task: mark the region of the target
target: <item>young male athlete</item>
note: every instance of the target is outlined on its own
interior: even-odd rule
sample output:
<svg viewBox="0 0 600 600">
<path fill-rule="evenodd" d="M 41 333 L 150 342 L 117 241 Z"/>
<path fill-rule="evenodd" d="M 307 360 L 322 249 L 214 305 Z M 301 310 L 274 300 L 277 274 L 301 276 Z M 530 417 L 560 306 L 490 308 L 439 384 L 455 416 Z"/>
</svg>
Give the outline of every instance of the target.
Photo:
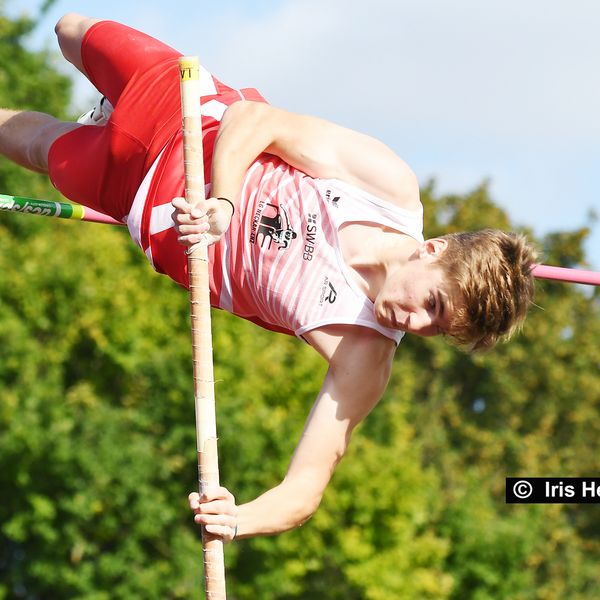
<svg viewBox="0 0 600 600">
<path fill-rule="evenodd" d="M 116 23 L 66 14 L 55 28 L 63 54 L 107 97 L 115 111 L 92 115 L 92 125 L 62 122 L 42 113 L 0 110 L 0 152 L 25 167 L 46 173 L 65 196 L 126 222 L 132 235 L 157 270 L 187 286 L 186 246 L 202 241 L 209 243 L 211 304 L 275 331 L 296 335 L 312 346 L 330 365 L 283 482 L 254 500 L 239 506 L 224 487 L 202 497 L 189 495 L 196 521 L 223 539 L 273 534 L 299 526 L 313 514 L 336 466 L 346 451 L 353 429 L 374 408 L 386 388 L 395 350 L 405 332 L 428 336 L 444 333 L 473 348 L 487 348 L 514 330 L 524 317 L 534 292 L 530 270 L 535 255 L 522 237 L 491 230 L 424 240 L 418 185 L 412 170 L 385 145 L 369 137 L 316 118 L 289 113 L 269 106 L 255 89 L 234 90 L 203 71 L 203 136 L 210 197 L 202 207 L 192 208 L 182 197 L 184 185 L 178 64 L 179 53 L 149 36 Z"/>
</svg>

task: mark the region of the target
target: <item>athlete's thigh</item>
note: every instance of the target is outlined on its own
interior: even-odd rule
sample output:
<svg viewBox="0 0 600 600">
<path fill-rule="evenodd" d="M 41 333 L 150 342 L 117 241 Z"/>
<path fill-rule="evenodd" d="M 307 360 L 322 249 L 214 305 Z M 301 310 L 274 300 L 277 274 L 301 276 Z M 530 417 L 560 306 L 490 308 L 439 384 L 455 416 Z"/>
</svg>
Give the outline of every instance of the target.
<svg viewBox="0 0 600 600">
<path fill-rule="evenodd" d="M 180 56 L 179 52 L 150 36 L 127 26 L 111 21 L 100 21 L 91 26 L 87 31 L 81 43 L 81 55 L 82 65 L 88 77 L 95 87 L 116 106 L 123 91 L 134 78 L 146 72 L 154 66 L 168 59 Z"/>
</svg>

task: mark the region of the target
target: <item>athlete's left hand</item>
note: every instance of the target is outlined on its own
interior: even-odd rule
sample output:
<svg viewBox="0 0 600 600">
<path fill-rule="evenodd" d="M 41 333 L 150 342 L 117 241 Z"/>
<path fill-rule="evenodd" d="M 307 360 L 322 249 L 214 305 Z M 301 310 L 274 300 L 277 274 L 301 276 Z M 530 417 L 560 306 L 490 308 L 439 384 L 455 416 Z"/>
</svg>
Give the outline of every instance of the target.
<svg viewBox="0 0 600 600">
<path fill-rule="evenodd" d="M 231 204 L 226 201 L 215 198 L 208 198 L 199 205 L 193 207 L 183 197 L 173 198 L 172 204 L 175 209 L 171 215 L 178 235 L 178 241 L 188 247 L 201 242 L 211 245 L 217 242 L 229 226 L 233 212 Z"/>
</svg>

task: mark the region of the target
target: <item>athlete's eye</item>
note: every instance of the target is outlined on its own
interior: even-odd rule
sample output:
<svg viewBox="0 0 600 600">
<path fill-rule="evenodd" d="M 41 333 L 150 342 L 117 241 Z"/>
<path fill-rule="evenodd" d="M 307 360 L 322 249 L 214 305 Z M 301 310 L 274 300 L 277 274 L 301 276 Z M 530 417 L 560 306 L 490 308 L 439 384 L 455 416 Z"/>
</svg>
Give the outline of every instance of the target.
<svg viewBox="0 0 600 600">
<path fill-rule="evenodd" d="M 436 300 L 434 294 L 432 293 L 429 298 L 429 308 L 433 310 L 435 310 L 436 306 Z"/>
</svg>

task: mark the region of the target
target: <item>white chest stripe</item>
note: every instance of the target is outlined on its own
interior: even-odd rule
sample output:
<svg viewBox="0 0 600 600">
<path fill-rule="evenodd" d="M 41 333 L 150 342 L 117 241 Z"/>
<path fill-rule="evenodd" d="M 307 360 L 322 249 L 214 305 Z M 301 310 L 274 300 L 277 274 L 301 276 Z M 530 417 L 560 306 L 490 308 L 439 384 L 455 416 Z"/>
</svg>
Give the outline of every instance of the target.
<svg viewBox="0 0 600 600">
<path fill-rule="evenodd" d="M 132 239 L 137 245 L 143 249 L 141 241 L 141 225 L 143 213 L 150 185 L 158 164 L 164 151 L 164 147 L 151 166 L 136 193 L 129 214 L 124 218 Z"/>
<path fill-rule="evenodd" d="M 229 312 L 233 312 L 233 298 L 231 280 L 229 271 L 229 267 L 231 258 L 231 231 L 229 230 L 223 237 L 223 242 L 224 250 L 222 254 L 221 263 L 222 273 L 223 277 L 221 291 L 219 300 L 219 304 L 221 308 Z"/>
</svg>

